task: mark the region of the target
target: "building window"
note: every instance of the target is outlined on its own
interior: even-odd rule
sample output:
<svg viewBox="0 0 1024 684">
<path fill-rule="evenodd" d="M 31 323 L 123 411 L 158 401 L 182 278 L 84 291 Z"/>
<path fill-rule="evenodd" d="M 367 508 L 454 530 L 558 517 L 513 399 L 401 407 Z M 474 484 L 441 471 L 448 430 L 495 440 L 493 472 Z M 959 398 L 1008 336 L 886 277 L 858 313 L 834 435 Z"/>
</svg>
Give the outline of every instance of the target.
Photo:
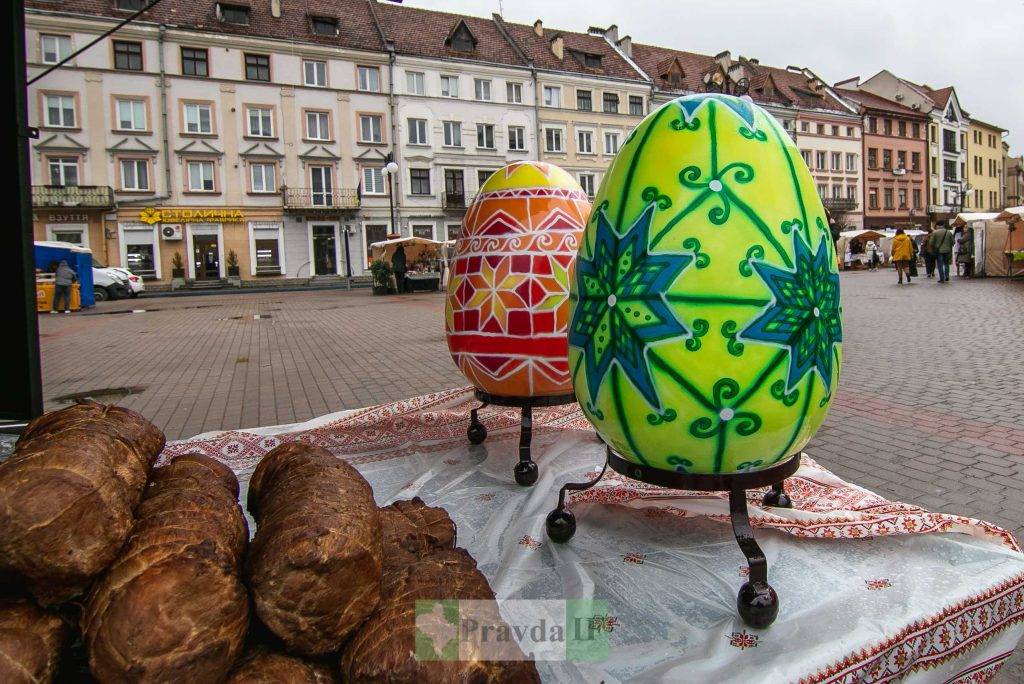
<svg viewBox="0 0 1024 684">
<path fill-rule="evenodd" d="M 255 253 L 255 275 L 281 274 L 280 250 L 280 242 L 277 235 L 277 228 L 269 230 L 263 229 L 253 231 L 253 245 Z M 258 237 L 265 234 L 269 237 Z"/>
<path fill-rule="evenodd" d="M 944 160 L 943 164 L 944 172 L 943 179 L 947 182 L 955 182 L 958 180 L 957 173 L 956 162 L 952 160 Z"/>
<path fill-rule="evenodd" d="M 215 190 L 214 179 L 214 162 L 210 161 L 189 161 L 187 164 L 188 188 L 189 192 L 212 192 Z"/>
<path fill-rule="evenodd" d="M 385 193 L 383 174 L 381 167 L 364 167 L 362 170 L 363 185 L 362 190 L 364 194 L 377 195 L 384 195 Z"/>
<path fill-rule="evenodd" d="M 922 207 L 922 194 L 920 189 L 915 189 L 912 192 L 913 202 L 913 206 L 916 210 Z"/>
<path fill-rule="evenodd" d="M 413 237 L 422 238 L 432 240 L 434 239 L 434 228 L 433 224 L 413 224 L 411 227 L 411 232 Z"/>
<path fill-rule="evenodd" d="M 645 112 L 644 109 L 644 101 L 642 96 L 629 95 L 629 114 L 635 116 L 643 116 Z"/>
<path fill-rule="evenodd" d="M 903 150 L 899 150 L 897 153 L 897 168 L 906 170 L 906 152 Z"/>
<path fill-rule="evenodd" d="M 518 126 L 508 126 L 508 150 L 524 151 L 526 149 L 525 144 L 525 128 Z"/>
<path fill-rule="evenodd" d="M 149 176 L 149 164 L 147 160 L 143 159 L 119 159 L 119 165 L 121 185 L 121 190 L 126 191 L 150 191 Z"/>
<path fill-rule="evenodd" d="M 619 134 L 614 132 L 604 132 L 604 152 L 608 155 L 613 155 L 617 153 L 619 149 Z"/>
<path fill-rule="evenodd" d="M 272 163 L 250 163 L 250 192 L 255 193 L 273 193 L 277 191 L 276 182 L 276 166 Z"/>
<path fill-rule="evenodd" d="M 842 187 L 839 183 L 832 186 L 832 197 L 834 200 L 838 200 L 842 198 Z"/>
<path fill-rule="evenodd" d="M 330 128 L 329 113 L 325 111 L 307 111 L 305 116 L 306 128 L 306 139 L 324 141 L 332 139 Z"/>
<path fill-rule="evenodd" d="M 116 101 L 117 116 L 117 124 L 118 130 L 131 131 L 146 131 L 147 127 L 145 102 L 142 100 L 122 100 L 120 99 Z"/>
<path fill-rule="evenodd" d="M 884 135 L 888 136 L 892 135 L 892 119 L 883 119 L 883 131 Z"/>
<path fill-rule="evenodd" d="M 315 16 L 310 18 L 312 31 L 314 34 L 322 36 L 334 36 L 338 35 L 338 22 L 336 18 L 322 17 Z"/>
<path fill-rule="evenodd" d="M 817 187 L 819 197 L 823 200 L 827 198 L 828 190 L 828 186 L 825 184 L 818 184 Z"/>
<path fill-rule="evenodd" d="M 870 209 L 876 210 L 879 208 L 878 201 L 878 192 L 876 188 L 870 188 L 868 194 L 868 204 Z"/>
<path fill-rule="evenodd" d="M 554 86 L 543 86 L 543 104 L 548 107 L 561 107 L 561 88 Z"/>
<path fill-rule="evenodd" d="M 415 195 L 425 196 L 431 194 L 430 169 L 410 169 L 410 194 Z"/>
<path fill-rule="evenodd" d="M 382 143 L 382 116 L 378 115 L 360 115 L 359 119 L 360 127 L 360 142 L 367 143 Z"/>
<path fill-rule="evenodd" d="M 947 152 L 957 152 L 956 132 L 948 129 L 943 129 L 943 150 Z"/>
<path fill-rule="evenodd" d="M 209 67 L 208 53 L 207 49 L 197 48 L 182 47 L 180 52 L 181 56 L 181 66 L 183 75 L 205 77 L 209 76 Z"/>
<path fill-rule="evenodd" d="M 897 122 L 898 126 L 898 135 L 902 137 L 906 137 L 907 131 L 906 121 L 900 120 Z"/>
<path fill-rule="evenodd" d="M 564 152 L 562 136 L 562 130 L 558 128 L 545 128 L 545 151 L 550 152 L 559 153 Z"/>
<path fill-rule="evenodd" d="M 190 134 L 212 134 L 212 108 L 210 104 L 189 103 L 185 103 L 184 106 L 186 132 Z"/>
<path fill-rule="evenodd" d="M 253 107 L 247 109 L 248 130 L 247 135 L 254 137 L 262 137 L 271 138 L 274 136 L 273 127 L 273 114 L 272 109 L 261 107 Z"/>
<path fill-rule="evenodd" d="M 593 108 L 592 103 L 592 92 L 589 90 L 576 89 L 577 106 L 577 110 L 582 111 L 592 111 Z"/>
<path fill-rule="evenodd" d="M 76 186 L 79 184 L 78 161 L 78 157 L 48 157 L 49 184 L 55 186 Z"/>
<path fill-rule="evenodd" d="M 373 92 L 380 92 L 380 79 L 379 70 L 377 67 L 357 66 L 358 88 L 360 91 Z"/>
<path fill-rule="evenodd" d="M 577 154 L 593 154 L 594 150 L 593 149 L 592 132 L 584 130 L 577 130 Z"/>
<path fill-rule="evenodd" d="M 482 189 L 491 175 L 493 175 L 494 171 L 489 169 L 481 169 L 477 171 L 477 175 L 478 183 L 477 187 Z"/>
<path fill-rule="evenodd" d="M 479 123 L 476 125 L 477 133 L 477 148 L 482 149 L 495 149 L 494 138 L 494 126 L 490 124 L 483 124 Z"/>
<path fill-rule="evenodd" d="M 907 190 L 904 188 L 898 188 L 898 205 L 899 209 L 903 210 L 908 208 L 907 201 Z"/>
<path fill-rule="evenodd" d="M 447 147 L 462 147 L 461 132 L 461 123 L 453 121 L 445 121 L 443 124 L 443 144 Z"/>
<path fill-rule="evenodd" d="M 517 82 L 506 82 L 506 97 L 508 103 L 522 103 L 522 84 Z"/>
<path fill-rule="evenodd" d="M 491 81 L 486 79 L 474 79 L 474 89 L 475 99 L 479 101 L 491 101 Z"/>
<path fill-rule="evenodd" d="M 882 168 L 885 170 L 889 170 L 893 168 L 892 163 L 892 151 L 889 149 L 882 149 Z"/>
<path fill-rule="evenodd" d="M 877 148 L 868 148 L 867 160 L 867 164 L 869 169 L 873 169 L 877 168 Z"/>
<path fill-rule="evenodd" d="M 441 93 L 442 97 L 459 98 L 459 80 L 457 76 L 442 75 L 440 78 L 441 82 Z"/>
<path fill-rule="evenodd" d="M 916 139 L 920 139 L 920 124 L 916 122 L 911 124 L 911 129 L 912 137 Z"/>
<path fill-rule="evenodd" d="M 591 173 L 579 173 L 578 180 L 580 185 L 589 198 L 593 198 L 595 191 L 595 175 Z"/>
<path fill-rule="evenodd" d="M 138 42 L 113 40 L 114 60 L 114 68 L 120 70 L 140 71 L 143 69 L 142 52 L 142 45 Z"/>
<path fill-rule="evenodd" d="M 857 185 L 848 185 L 847 188 L 846 195 L 847 199 L 856 202 L 857 196 Z"/>
<path fill-rule="evenodd" d="M 73 128 L 76 127 L 76 119 L 75 98 L 71 95 L 51 95 L 49 94 L 44 96 L 44 117 L 45 125 L 51 127 Z"/>
<path fill-rule="evenodd" d="M 853 153 L 846 153 L 846 172 L 855 172 L 857 169 L 857 155 Z"/>
<path fill-rule="evenodd" d="M 252 81 L 257 81 L 270 82 L 270 58 L 268 55 L 256 54 L 245 54 L 244 58 L 245 62 L 245 79 Z"/>
<path fill-rule="evenodd" d="M 816 154 L 816 170 L 825 170 L 827 167 L 827 157 L 826 152 L 822 151 L 818 151 Z"/>
<path fill-rule="evenodd" d="M 877 133 L 877 121 L 876 117 L 868 117 L 867 122 L 868 133 L 874 134 Z"/>
<path fill-rule="evenodd" d="M 407 90 L 408 94 L 425 95 L 425 77 L 423 72 L 406 72 Z"/>
<path fill-rule="evenodd" d="M 812 155 L 811 151 L 807 150 L 801 150 L 801 155 L 805 164 L 808 168 L 808 169 L 812 168 Z"/>
<path fill-rule="evenodd" d="M 603 111 L 606 113 L 618 113 L 619 105 L 619 94 L 604 92 L 603 95 Z"/>
<path fill-rule="evenodd" d="M 326 87 L 326 82 L 327 62 L 319 60 L 303 60 L 303 69 L 304 85 L 314 87 Z"/>
<path fill-rule="evenodd" d="M 69 36 L 65 35 L 50 35 L 44 34 L 40 36 L 40 45 L 41 61 L 45 64 L 56 64 L 68 57 L 71 53 L 71 41 Z"/>
<path fill-rule="evenodd" d="M 855 127 L 848 126 L 847 128 L 846 126 L 846 133 L 847 137 L 856 137 Z"/>
<path fill-rule="evenodd" d="M 842 154 L 838 152 L 831 152 L 831 171 L 840 171 L 842 168 L 841 161 L 842 163 Z"/>
<path fill-rule="evenodd" d="M 333 206 L 335 203 L 335 197 L 333 189 L 333 167 L 324 165 L 311 165 L 309 168 L 311 197 L 313 206 Z"/>
<path fill-rule="evenodd" d="M 821 123 L 817 123 L 816 126 L 816 133 L 819 135 L 824 135 L 825 133 L 825 125 Z"/>
<path fill-rule="evenodd" d="M 461 233 L 461 224 L 455 223 L 457 224 L 448 224 L 446 227 L 446 239 L 450 241 L 458 239 Z"/>
<path fill-rule="evenodd" d="M 800 128 L 801 132 L 808 133 L 810 130 L 810 125 L 808 121 L 801 121 L 800 124 Z"/>
<path fill-rule="evenodd" d="M 884 188 L 883 192 L 884 200 L 884 209 L 890 210 L 894 208 L 893 199 L 893 188 Z"/>
<path fill-rule="evenodd" d="M 137 11 L 142 9 L 147 6 L 149 0 L 116 0 L 116 8 L 120 10 Z"/>
<path fill-rule="evenodd" d="M 911 165 L 912 171 L 916 172 L 920 172 L 920 152 L 912 152 L 911 157 Z"/>
<path fill-rule="evenodd" d="M 837 125 L 832 125 L 831 128 L 831 135 L 834 137 L 838 137 L 840 133 L 840 127 Z"/>
<path fill-rule="evenodd" d="M 235 5 L 224 3 L 218 3 L 218 13 L 220 20 L 226 23 L 245 25 L 249 25 L 249 7 L 242 5 Z"/>
<path fill-rule="evenodd" d="M 428 144 L 427 139 L 427 121 L 424 119 L 409 118 L 407 121 L 408 125 L 408 143 L 411 145 L 424 145 Z"/>
</svg>

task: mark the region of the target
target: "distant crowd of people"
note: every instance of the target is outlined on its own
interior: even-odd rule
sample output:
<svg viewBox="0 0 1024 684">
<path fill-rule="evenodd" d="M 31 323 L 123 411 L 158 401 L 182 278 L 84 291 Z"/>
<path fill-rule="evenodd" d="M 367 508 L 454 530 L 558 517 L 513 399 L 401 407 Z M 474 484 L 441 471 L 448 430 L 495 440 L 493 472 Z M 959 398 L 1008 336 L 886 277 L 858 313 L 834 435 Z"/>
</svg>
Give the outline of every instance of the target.
<svg viewBox="0 0 1024 684">
<path fill-rule="evenodd" d="M 919 257 L 923 259 L 927 278 L 938 276 L 937 283 L 949 283 L 950 269 L 955 263 L 956 273 L 959 277 L 973 278 L 975 260 L 974 229 L 970 226 L 951 229 L 943 223 L 933 230 L 929 229 L 916 240 L 907 234 L 903 228 L 898 228 L 892 240 L 890 259 L 898 275 L 897 284 L 909 283 L 919 275 L 917 268 Z M 881 248 L 875 241 L 869 240 L 864 244 L 863 251 L 869 271 L 875 271 L 885 262 L 885 256 Z M 850 268 L 858 254 L 857 246 L 851 242 L 847 247 L 845 258 L 846 268 Z"/>
</svg>

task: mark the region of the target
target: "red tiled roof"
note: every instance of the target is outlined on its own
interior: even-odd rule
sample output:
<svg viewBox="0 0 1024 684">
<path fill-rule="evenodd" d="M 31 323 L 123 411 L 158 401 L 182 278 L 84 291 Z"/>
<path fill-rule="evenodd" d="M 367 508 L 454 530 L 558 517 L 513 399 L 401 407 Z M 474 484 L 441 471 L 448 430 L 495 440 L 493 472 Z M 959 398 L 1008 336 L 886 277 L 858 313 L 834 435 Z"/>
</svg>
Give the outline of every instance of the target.
<svg viewBox="0 0 1024 684">
<path fill-rule="evenodd" d="M 942 107 L 946 106 L 953 91 L 953 87 L 946 87 L 938 90 L 934 90 L 925 86 L 924 89 L 929 98 L 938 105 Z"/>
<path fill-rule="evenodd" d="M 594 76 L 606 76 L 643 82 L 645 79 L 601 36 L 544 28 L 542 37 L 537 35 L 532 26 L 503 22 L 511 37 L 529 58 L 533 60 L 537 69 L 572 72 Z M 601 55 L 601 68 L 588 68 L 572 52 Z M 562 37 L 564 44 L 563 58 L 559 59 L 551 50 L 552 41 L 558 36 Z"/>
<path fill-rule="evenodd" d="M 239 25 L 218 21 L 216 0 L 165 0 L 140 16 L 140 21 L 185 27 L 222 34 L 264 37 L 303 41 L 376 51 L 384 49 L 366 0 L 282 0 L 281 5 L 281 17 L 272 17 L 269 0 L 237 0 L 227 3 L 250 7 L 249 25 Z M 50 0 L 26 0 L 26 8 L 108 17 L 120 20 L 130 16 L 131 12 L 115 10 L 113 0 L 64 0 L 58 4 Z M 313 34 L 309 16 L 329 17 L 338 19 L 339 35 L 335 37 Z"/>
<path fill-rule="evenodd" d="M 751 84 L 750 96 L 757 102 L 765 104 L 782 104 L 790 106 L 828 110 L 845 113 L 850 113 L 848 108 L 825 90 L 826 84 L 822 84 L 822 89 L 816 92 L 811 89 L 810 80 L 805 74 L 760 64 L 741 57 L 736 61 L 743 66 L 745 74 Z M 758 91 L 759 84 L 764 83 L 769 74 L 777 90 L 774 95 Z"/>
<path fill-rule="evenodd" d="M 924 119 L 928 118 L 927 114 L 867 91 L 842 88 L 837 88 L 836 92 L 840 95 L 856 102 L 866 109 L 883 111 L 915 118 Z"/>
<path fill-rule="evenodd" d="M 397 5 L 387 2 L 378 2 L 373 5 L 386 38 L 395 42 L 397 53 L 434 58 L 458 58 L 510 65 L 525 66 L 525 62 L 501 32 L 493 19 L 435 11 Z M 444 43 L 460 22 L 464 22 L 477 41 L 474 51 L 470 53 L 457 52 Z"/>
<path fill-rule="evenodd" d="M 634 43 L 632 47 L 632 57 L 639 67 L 652 78 L 656 87 L 667 90 L 702 92 L 704 88 L 702 77 L 716 65 L 713 57 L 656 46 Z M 677 60 L 683 71 L 682 83 L 678 86 L 673 86 L 664 76 L 671 65 Z"/>
</svg>

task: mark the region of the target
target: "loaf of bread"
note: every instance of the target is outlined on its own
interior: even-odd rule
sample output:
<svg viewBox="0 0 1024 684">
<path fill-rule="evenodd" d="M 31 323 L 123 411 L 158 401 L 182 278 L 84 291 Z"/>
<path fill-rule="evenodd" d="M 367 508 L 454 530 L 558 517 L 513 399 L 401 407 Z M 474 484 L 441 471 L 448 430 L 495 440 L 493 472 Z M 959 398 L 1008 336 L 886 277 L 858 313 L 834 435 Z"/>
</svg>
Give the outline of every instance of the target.
<svg viewBox="0 0 1024 684">
<path fill-rule="evenodd" d="M 9 459 L 0 464 L 0 576 L 10 576 L 25 584 L 43 606 L 61 603 L 77 595 L 114 560 L 125 541 L 153 462 L 164 446 L 164 434 L 138 414 L 119 407 L 86 402 L 41 416 L 29 424 Z"/>
<path fill-rule="evenodd" d="M 61 618 L 43 610 L 27 599 L 0 599 L 0 682 L 7 684 L 30 684 L 53 682 L 57 670 L 61 650 L 67 631 Z"/>
<path fill-rule="evenodd" d="M 443 509 L 426 506 L 418 497 L 410 501 L 400 501 L 381 509 L 385 557 L 383 597 L 377 611 L 355 633 L 342 650 L 340 664 L 342 679 L 347 682 L 416 682 L 444 684 L 463 682 L 539 682 L 535 664 L 525 659 L 515 642 L 505 643 L 497 653 L 493 650 L 483 653 L 469 646 L 456 660 L 434 660 L 417 653 L 416 602 L 450 599 L 488 601 L 489 605 L 477 609 L 481 624 L 503 625 L 490 586 L 473 559 L 464 549 L 455 548 L 455 525 Z M 439 635 L 452 630 L 439 614 Z M 435 655 L 446 645 L 434 641 Z"/>
<path fill-rule="evenodd" d="M 264 647 L 256 647 L 243 656 L 227 679 L 227 684 L 332 684 L 336 679 L 330 669 L 324 665 L 274 651 Z"/>
<path fill-rule="evenodd" d="M 289 650 L 305 655 L 326 654 L 337 650 L 352 631 L 372 613 L 380 598 L 382 565 L 380 519 L 369 484 L 353 467 L 320 448 L 295 442 L 282 445 L 268 453 L 256 468 L 250 481 L 247 505 L 258 526 L 246 561 L 246 578 L 257 613 L 265 625 L 285 643 Z"/>
<path fill-rule="evenodd" d="M 249 625 L 249 600 L 241 579 L 241 569 L 248 538 L 248 527 L 237 499 L 238 483 L 231 469 L 206 456 L 187 454 L 154 471 L 152 481 L 138 510 L 128 543 L 123 552 L 89 594 L 81 621 L 91 672 L 99 681 L 181 681 L 191 683 L 222 681 L 241 652 Z"/>
</svg>

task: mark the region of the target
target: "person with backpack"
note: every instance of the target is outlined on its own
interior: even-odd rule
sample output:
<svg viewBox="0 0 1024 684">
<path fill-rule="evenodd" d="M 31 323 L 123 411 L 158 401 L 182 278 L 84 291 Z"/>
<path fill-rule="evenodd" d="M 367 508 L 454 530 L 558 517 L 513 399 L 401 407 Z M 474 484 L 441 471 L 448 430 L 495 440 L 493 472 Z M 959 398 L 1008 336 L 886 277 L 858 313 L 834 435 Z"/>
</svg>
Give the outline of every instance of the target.
<svg viewBox="0 0 1024 684">
<path fill-rule="evenodd" d="M 949 280 L 949 268 L 950 268 L 954 238 L 953 232 L 944 224 L 940 224 L 938 228 L 931 233 L 929 240 L 929 244 L 935 255 L 937 268 L 939 277 L 938 283 L 947 283 Z"/>
</svg>

